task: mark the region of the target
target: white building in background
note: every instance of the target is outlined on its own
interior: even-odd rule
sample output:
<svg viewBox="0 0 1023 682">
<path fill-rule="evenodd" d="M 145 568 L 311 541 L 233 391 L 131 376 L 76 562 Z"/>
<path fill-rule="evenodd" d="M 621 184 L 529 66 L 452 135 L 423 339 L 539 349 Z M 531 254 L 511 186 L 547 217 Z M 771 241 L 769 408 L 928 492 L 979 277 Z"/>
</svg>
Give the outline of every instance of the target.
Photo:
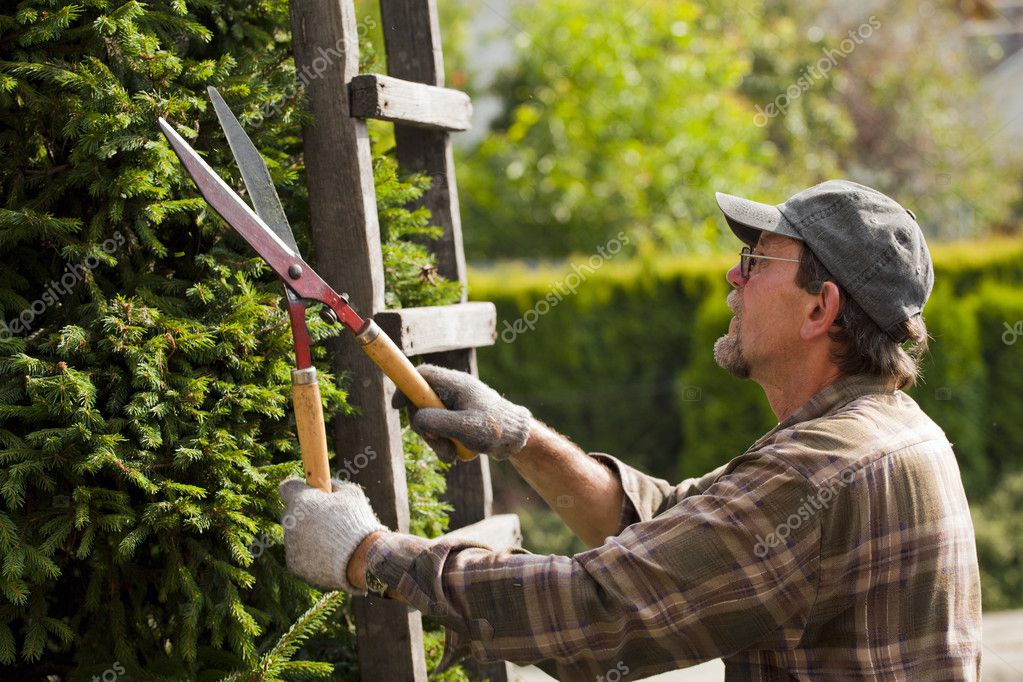
<svg viewBox="0 0 1023 682">
<path fill-rule="evenodd" d="M 499 71 L 514 62 L 514 39 L 521 29 L 517 26 L 513 14 L 515 0 L 485 0 L 479 1 L 463 2 L 463 8 L 470 13 L 465 45 L 466 61 L 474 85 L 481 90 L 489 88 Z M 473 113 L 470 130 L 453 137 L 454 143 L 460 146 L 470 146 L 486 135 L 490 122 L 500 114 L 500 102 L 495 96 L 488 94 L 478 94 L 473 99 Z"/>
<path fill-rule="evenodd" d="M 966 26 L 979 52 L 984 53 L 995 65 L 982 81 L 982 87 L 993 102 L 1001 125 L 998 135 L 1002 142 L 1023 143 L 1023 0 L 990 0 L 984 17 L 970 21 Z M 999 144 L 994 149 L 1007 149 L 1007 145 Z"/>
</svg>

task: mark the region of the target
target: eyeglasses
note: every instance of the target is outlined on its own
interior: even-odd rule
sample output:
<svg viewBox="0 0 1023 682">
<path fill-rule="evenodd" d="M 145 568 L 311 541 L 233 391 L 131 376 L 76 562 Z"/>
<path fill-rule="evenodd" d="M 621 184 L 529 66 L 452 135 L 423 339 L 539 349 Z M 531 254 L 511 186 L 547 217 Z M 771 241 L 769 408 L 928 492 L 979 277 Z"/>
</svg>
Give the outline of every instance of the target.
<svg viewBox="0 0 1023 682">
<path fill-rule="evenodd" d="M 740 252 L 740 273 L 744 280 L 749 277 L 758 260 L 771 260 L 793 262 L 799 263 L 801 259 L 796 259 L 766 256 L 761 254 L 754 254 L 751 248 L 747 246 L 742 248 Z"/>
</svg>

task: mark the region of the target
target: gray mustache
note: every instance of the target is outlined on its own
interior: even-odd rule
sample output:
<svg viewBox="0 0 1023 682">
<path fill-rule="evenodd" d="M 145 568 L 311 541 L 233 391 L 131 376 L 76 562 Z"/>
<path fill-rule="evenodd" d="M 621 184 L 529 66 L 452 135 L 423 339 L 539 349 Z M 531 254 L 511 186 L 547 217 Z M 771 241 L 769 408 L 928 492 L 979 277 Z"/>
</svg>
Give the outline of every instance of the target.
<svg viewBox="0 0 1023 682">
<path fill-rule="evenodd" d="M 736 315 L 741 315 L 743 307 L 742 301 L 737 290 L 733 289 L 728 295 L 726 302 L 729 309 Z"/>
</svg>

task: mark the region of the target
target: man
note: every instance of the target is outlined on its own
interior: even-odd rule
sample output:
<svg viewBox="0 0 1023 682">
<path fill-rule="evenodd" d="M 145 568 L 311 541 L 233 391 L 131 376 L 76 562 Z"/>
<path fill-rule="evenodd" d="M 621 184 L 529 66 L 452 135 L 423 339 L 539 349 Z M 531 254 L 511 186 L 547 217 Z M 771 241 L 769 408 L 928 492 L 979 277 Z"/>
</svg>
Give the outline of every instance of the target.
<svg viewBox="0 0 1023 682">
<path fill-rule="evenodd" d="M 379 524 L 358 486 L 339 482 L 330 495 L 292 479 L 280 487 L 290 515 L 304 508 L 303 520 L 284 533 L 289 568 L 316 585 L 359 592 L 369 585 L 414 606 L 449 628 L 445 665 L 468 653 L 480 659 L 533 663 L 560 679 L 598 679 L 612 673 L 632 679 L 721 657 L 730 679 L 978 679 L 980 653 L 980 588 L 972 524 L 952 449 L 943 433 L 901 389 L 913 385 L 927 337 L 921 313 L 934 281 L 929 253 L 913 214 L 879 192 L 849 181 L 828 181 L 772 206 L 718 193 L 718 202 L 733 232 L 746 244 L 738 264 L 729 271 L 731 324 L 713 350 L 721 367 L 761 385 L 780 423 L 741 455 L 716 471 L 672 486 L 604 454 L 588 454 L 469 375 L 429 366 L 420 370 L 451 411 L 420 409 L 411 421 L 441 455 L 451 458 L 451 437 L 496 459 L 507 459 L 548 502 L 567 494 L 575 504 L 555 507 L 569 526 L 594 549 L 570 557 L 537 556 L 519 550 L 500 552 L 453 539 L 429 540 L 388 531 Z"/>
</svg>

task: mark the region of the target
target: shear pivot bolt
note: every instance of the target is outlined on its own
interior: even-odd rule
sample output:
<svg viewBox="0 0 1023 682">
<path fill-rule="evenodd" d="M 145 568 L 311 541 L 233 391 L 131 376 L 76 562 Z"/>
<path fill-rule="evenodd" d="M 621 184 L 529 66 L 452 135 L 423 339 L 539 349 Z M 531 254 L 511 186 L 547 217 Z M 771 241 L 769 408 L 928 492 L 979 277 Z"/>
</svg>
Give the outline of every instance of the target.
<svg viewBox="0 0 1023 682">
<path fill-rule="evenodd" d="M 302 275 L 302 269 L 300 265 L 296 264 L 291 264 L 288 269 L 288 275 L 293 279 L 299 279 Z"/>
</svg>

